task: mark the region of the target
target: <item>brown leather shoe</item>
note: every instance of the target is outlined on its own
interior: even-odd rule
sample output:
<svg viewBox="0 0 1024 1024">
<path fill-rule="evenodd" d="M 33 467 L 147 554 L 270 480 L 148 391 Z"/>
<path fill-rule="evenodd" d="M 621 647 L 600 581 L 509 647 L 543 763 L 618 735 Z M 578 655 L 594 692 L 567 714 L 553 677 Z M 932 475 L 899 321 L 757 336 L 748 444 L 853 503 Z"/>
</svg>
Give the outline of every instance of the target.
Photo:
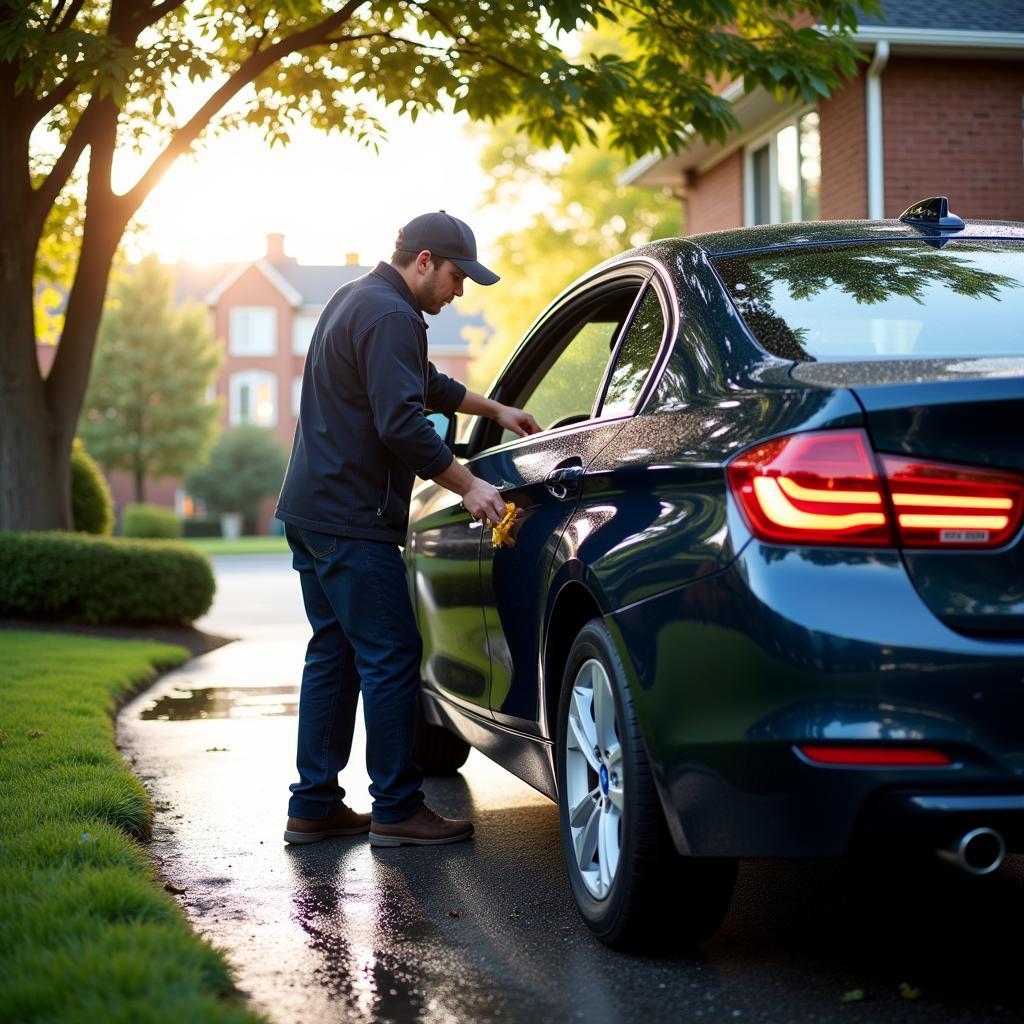
<svg viewBox="0 0 1024 1024">
<path fill-rule="evenodd" d="M 341 803 L 333 815 L 327 819 L 317 820 L 288 817 L 284 838 L 285 842 L 293 844 L 313 843 L 334 836 L 350 836 L 368 832 L 371 825 L 371 815 L 367 813 L 358 813 Z"/>
<path fill-rule="evenodd" d="M 415 814 L 400 822 L 390 823 L 372 821 L 369 837 L 370 845 L 392 847 L 406 845 L 438 845 L 458 842 L 471 838 L 475 829 L 470 821 L 446 819 L 424 805 Z"/>
</svg>

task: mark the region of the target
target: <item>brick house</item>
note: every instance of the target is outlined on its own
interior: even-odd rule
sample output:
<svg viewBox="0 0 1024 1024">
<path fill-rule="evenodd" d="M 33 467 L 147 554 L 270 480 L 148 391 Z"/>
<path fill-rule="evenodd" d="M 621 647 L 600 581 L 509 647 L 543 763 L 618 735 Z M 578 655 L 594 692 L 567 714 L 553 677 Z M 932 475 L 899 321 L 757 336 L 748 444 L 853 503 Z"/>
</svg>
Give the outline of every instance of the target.
<svg viewBox="0 0 1024 1024">
<path fill-rule="evenodd" d="M 211 398 L 216 397 L 222 404 L 221 426 L 226 429 L 244 423 L 253 423 L 274 431 L 287 451 L 290 447 L 296 423 L 304 359 L 317 319 L 328 299 L 341 284 L 366 274 L 372 267 L 360 265 L 356 253 L 347 254 L 345 265 L 303 265 L 285 254 L 285 240 L 282 234 L 269 234 L 264 257 L 250 262 L 202 266 L 185 263 L 175 266 L 175 303 L 194 301 L 209 308 L 214 332 L 224 349 L 224 359 Z M 453 303 L 428 320 L 429 356 L 440 371 L 464 380 L 468 373 L 471 340 L 486 340 L 491 330 L 481 314 L 464 314 Z M 188 514 L 190 506 L 180 480 L 146 480 L 145 500 Z M 117 510 L 134 499 L 131 479 L 127 473 L 116 471 L 108 475 Z M 270 529 L 273 503 L 268 500 L 261 511 L 260 529 Z M 40 347 L 40 360 L 46 373 L 52 360 L 53 348 Z"/>
<path fill-rule="evenodd" d="M 673 154 L 645 156 L 624 173 L 622 183 L 673 188 L 683 201 L 686 232 L 695 233 L 755 224 L 802 220 L 894 217 L 920 198 L 944 193 L 960 217 L 1024 220 L 1024 0 L 884 0 L 885 17 L 863 16 L 854 39 L 868 58 L 852 81 L 815 105 L 778 100 L 760 88 L 745 95 L 742 80 L 723 89 L 741 126 L 724 143 L 699 141 Z"/>
</svg>

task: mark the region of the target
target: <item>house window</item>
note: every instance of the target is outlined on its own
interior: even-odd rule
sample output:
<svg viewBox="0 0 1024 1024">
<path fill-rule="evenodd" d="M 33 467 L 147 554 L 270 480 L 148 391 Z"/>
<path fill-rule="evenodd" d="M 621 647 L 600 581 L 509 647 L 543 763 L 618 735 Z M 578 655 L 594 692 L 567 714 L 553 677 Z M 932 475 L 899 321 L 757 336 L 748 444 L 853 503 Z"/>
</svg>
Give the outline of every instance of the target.
<svg viewBox="0 0 1024 1024">
<path fill-rule="evenodd" d="M 315 327 L 318 321 L 318 315 L 298 314 L 293 319 L 293 354 L 300 356 L 305 356 L 309 347 Z"/>
<path fill-rule="evenodd" d="M 291 410 L 293 416 L 298 417 L 300 410 L 302 381 L 302 377 L 294 377 L 292 380 L 291 397 Z"/>
<path fill-rule="evenodd" d="M 229 350 L 231 355 L 240 356 L 271 356 L 277 353 L 277 311 L 271 307 L 239 306 L 230 309 L 230 339 Z"/>
<path fill-rule="evenodd" d="M 785 124 L 747 149 L 746 158 L 745 220 L 749 225 L 819 219 L 820 212 L 821 156 L 820 121 L 818 111 L 808 111 Z"/>
<path fill-rule="evenodd" d="M 269 427 L 277 424 L 277 380 L 274 374 L 256 370 L 250 370 L 232 374 L 230 379 L 229 418 L 230 425 L 252 424 Z"/>
</svg>

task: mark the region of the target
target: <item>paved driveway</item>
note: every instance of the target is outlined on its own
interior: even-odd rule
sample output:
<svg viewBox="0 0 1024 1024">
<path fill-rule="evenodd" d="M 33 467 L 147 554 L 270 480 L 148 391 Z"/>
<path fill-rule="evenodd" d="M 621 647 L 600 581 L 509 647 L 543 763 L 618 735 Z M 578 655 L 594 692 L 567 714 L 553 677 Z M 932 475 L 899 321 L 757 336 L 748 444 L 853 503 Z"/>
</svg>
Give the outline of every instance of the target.
<svg viewBox="0 0 1024 1024">
<path fill-rule="evenodd" d="M 339 839 L 304 847 L 285 847 L 281 840 L 292 765 L 297 689 L 307 629 L 288 556 L 236 556 L 217 560 L 218 603 L 200 628 L 245 639 L 192 661 L 125 708 L 119 719 L 119 742 L 150 789 L 158 810 L 153 850 L 167 878 L 187 891 L 180 899 L 195 928 L 229 952 L 242 989 L 279 1024 L 303 1021 L 409 1022 L 490 1021 L 540 1022 L 815 1021 L 1004 1021 L 1024 1019 L 1017 920 L 1024 905 L 1024 872 L 1018 857 L 981 884 L 930 863 L 890 868 L 827 864 L 744 863 L 732 911 L 720 934 L 699 953 L 651 958 L 610 953 L 594 941 L 576 916 L 564 877 L 554 805 L 474 752 L 459 778 L 427 781 L 428 801 L 444 814 L 470 816 L 478 823 L 475 841 L 448 847 L 372 851 L 364 839 Z M 346 780 L 353 805 L 367 807 L 361 729 Z"/>
</svg>

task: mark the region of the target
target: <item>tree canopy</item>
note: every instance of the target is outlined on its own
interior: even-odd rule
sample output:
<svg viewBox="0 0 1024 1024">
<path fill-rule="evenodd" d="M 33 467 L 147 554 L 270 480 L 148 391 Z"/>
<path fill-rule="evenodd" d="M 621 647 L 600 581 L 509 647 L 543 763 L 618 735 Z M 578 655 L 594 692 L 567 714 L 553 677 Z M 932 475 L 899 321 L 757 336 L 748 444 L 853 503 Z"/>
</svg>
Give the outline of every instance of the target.
<svg viewBox="0 0 1024 1024">
<path fill-rule="evenodd" d="M 451 106 L 481 121 L 513 116 L 537 143 L 570 148 L 606 126 L 608 144 L 628 154 L 676 147 L 693 133 L 720 137 L 735 121 L 712 84 L 730 77 L 815 100 L 853 70 L 857 53 L 850 35 L 859 6 L 851 0 L 500 0 L 476 3 L 461 0 L 250 0 L 241 6 L 183 0 L 6 0 L 0 9 L 0 307 L 5 310 L 0 351 L 0 528 L 47 528 L 69 525 L 67 474 L 71 446 L 89 372 L 111 262 L 126 227 L 163 174 L 205 134 L 246 122 L 260 127 L 269 141 L 283 142 L 299 120 L 372 142 L 381 135 L 371 104 L 394 103 L 410 117 Z M 57 241 L 70 245 L 72 262 L 60 342 L 51 372 L 43 381 L 35 361 L 34 281 L 61 252 Z M 566 32 L 591 27 L 600 19 L 619 21 L 636 44 L 636 55 L 568 50 Z M 127 146 L 154 154 L 135 182 L 118 192 L 112 178 L 115 153 Z M 190 80 L 202 96 L 193 109 L 176 109 L 176 85 Z M 862 0 L 859 8 L 876 9 L 875 0 Z"/>
</svg>

